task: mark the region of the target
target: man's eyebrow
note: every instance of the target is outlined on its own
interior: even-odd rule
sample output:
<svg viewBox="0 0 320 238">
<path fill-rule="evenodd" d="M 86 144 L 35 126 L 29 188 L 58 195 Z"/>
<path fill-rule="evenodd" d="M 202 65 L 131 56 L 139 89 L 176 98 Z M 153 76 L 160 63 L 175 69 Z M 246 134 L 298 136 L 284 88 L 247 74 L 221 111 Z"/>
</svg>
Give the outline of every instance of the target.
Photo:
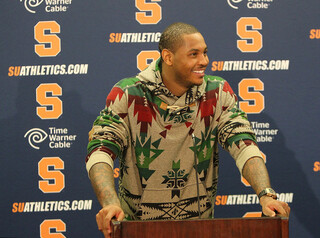
<svg viewBox="0 0 320 238">
<path fill-rule="evenodd" d="M 187 52 L 197 51 L 197 52 L 202 50 L 196 49 L 191 49 Z M 207 47 L 203 50 L 206 51 L 208 50 L 208 47 Z"/>
</svg>

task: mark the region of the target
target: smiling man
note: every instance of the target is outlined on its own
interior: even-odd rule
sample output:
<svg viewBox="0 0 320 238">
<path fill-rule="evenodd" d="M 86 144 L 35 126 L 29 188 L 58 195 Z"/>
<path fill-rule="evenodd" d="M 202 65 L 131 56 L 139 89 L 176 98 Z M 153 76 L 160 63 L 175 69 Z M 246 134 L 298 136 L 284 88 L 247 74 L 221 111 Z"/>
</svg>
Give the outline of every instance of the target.
<svg viewBox="0 0 320 238">
<path fill-rule="evenodd" d="M 264 215 L 273 216 L 277 213 L 288 217 L 290 210 L 287 204 L 276 200 L 275 192 L 271 188 L 267 170 L 256 142 L 255 136 L 245 113 L 237 108 L 237 98 L 228 83 L 220 77 L 205 75 L 205 70 L 209 62 L 207 54 L 207 46 L 203 37 L 195 27 L 184 23 L 173 23 L 162 33 L 159 44 L 161 57 L 136 76 L 119 81 L 112 89 L 107 98 L 106 106 L 94 123 L 93 127 L 89 134 L 88 154 L 86 164 L 91 182 L 102 208 L 96 216 L 98 227 L 106 237 L 110 237 L 110 221 L 114 216 L 117 220 L 130 219 L 140 220 L 209 218 L 213 217 L 218 178 L 218 142 L 233 157 L 240 173 L 247 179 L 259 197 Z M 119 197 L 116 192 L 113 175 L 113 163 L 118 157 L 120 166 Z"/>
<path fill-rule="evenodd" d="M 162 55 L 163 64 L 161 76 L 164 84 L 174 95 L 179 96 L 183 95 L 188 89 L 194 86 L 202 86 L 205 74 L 205 70 L 209 62 L 207 54 L 207 46 L 204 39 L 200 33 L 195 30 L 190 34 L 181 34 L 179 41 L 171 45 L 165 42 L 165 41 L 162 37 L 159 44 L 159 49 Z M 179 24 L 171 27 L 174 28 L 175 34 L 177 34 L 184 28 L 179 29 Z M 167 34 L 173 34 L 171 31 Z"/>
</svg>

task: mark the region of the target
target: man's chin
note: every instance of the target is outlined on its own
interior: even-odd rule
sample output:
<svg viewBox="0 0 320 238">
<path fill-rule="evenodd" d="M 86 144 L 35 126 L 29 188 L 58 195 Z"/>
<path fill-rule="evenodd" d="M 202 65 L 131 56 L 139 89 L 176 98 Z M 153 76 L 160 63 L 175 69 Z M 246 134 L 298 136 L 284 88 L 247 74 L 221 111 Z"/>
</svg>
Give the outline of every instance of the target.
<svg viewBox="0 0 320 238">
<path fill-rule="evenodd" d="M 194 85 L 197 86 L 199 86 L 203 84 L 204 78 L 205 77 L 202 77 L 194 81 Z"/>
</svg>

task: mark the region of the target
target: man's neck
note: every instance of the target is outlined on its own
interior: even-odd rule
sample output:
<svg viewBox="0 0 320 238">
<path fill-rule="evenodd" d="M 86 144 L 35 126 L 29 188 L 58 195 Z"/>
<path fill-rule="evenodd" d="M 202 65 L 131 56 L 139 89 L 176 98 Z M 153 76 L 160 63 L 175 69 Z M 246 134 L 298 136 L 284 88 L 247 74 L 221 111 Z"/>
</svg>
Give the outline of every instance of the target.
<svg viewBox="0 0 320 238">
<path fill-rule="evenodd" d="M 166 68 L 165 64 L 162 64 L 162 69 L 161 74 L 162 80 L 163 82 L 170 92 L 176 96 L 180 97 L 181 96 L 189 89 L 187 88 L 186 88 L 178 84 L 173 80 L 169 80 L 172 79 L 173 75 L 170 71 L 170 69 Z"/>
</svg>

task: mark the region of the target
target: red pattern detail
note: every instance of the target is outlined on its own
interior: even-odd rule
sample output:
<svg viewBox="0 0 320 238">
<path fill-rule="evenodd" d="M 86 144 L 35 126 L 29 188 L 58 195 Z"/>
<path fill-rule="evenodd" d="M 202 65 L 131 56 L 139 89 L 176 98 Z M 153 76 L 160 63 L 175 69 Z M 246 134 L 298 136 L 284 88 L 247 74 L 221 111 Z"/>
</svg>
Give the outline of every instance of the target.
<svg viewBox="0 0 320 238">
<path fill-rule="evenodd" d="M 228 82 L 225 82 L 224 84 L 223 91 L 225 92 L 229 92 L 232 96 L 234 93 L 231 87 Z"/>
<path fill-rule="evenodd" d="M 216 106 L 217 101 L 217 97 L 216 94 L 218 94 L 219 88 L 217 88 L 217 89 L 206 92 L 205 95 L 206 100 L 204 100 L 204 97 L 202 97 L 200 102 L 198 114 L 200 113 L 201 115 L 201 119 L 204 119 L 205 126 L 208 127 L 210 123 L 210 117 L 213 117 L 214 115 L 214 110 Z"/>
<path fill-rule="evenodd" d="M 193 124 L 191 122 L 185 122 L 187 128 L 188 128 Z"/>
<path fill-rule="evenodd" d="M 192 127 L 189 132 L 189 136 L 190 134 L 191 136 L 194 131 L 194 129 Z"/>
<path fill-rule="evenodd" d="M 236 93 L 235 95 L 231 87 L 228 82 L 225 82 L 223 89 L 224 92 L 229 92 L 234 98 L 235 96 L 235 100 L 238 101 L 238 99 L 236 95 Z"/>
<path fill-rule="evenodd" d="M 167 129 L 170 130 L 172 126 L 173 125 L 169 125 L 164 127 Z"/>
<path fill-rule="evenodd" d="M 120 88 L 116 87 L 114 87 L 110 92 L 106 100 L 106 106 L 110 106 L 111 103 L 115 103 L 114 102 L 119 94 L 119 99 L 120 101 L 124 93 Z"/>
<path fill-rule="evenodd" d="M 99 150 L 100 151 L 102 151 L 110 155 L 113 160 L 117 159 L 116 158 L 116 155 L 112 152 L 113 151 L 104 146 L 101 147 L 98 147 L 93 150 L 86 156 L 85 163 L 87 163 L 92 153 Z"/>
<path fill-rule="evenodd" d="M 129 114 L 127 113 L 119 113 L 118 115 L 123 119 Z"/>
<path fill-rule="evenodd" d="M 246 146 L 254 145 L 257 146 L 257 145 L 254 141 L 246 139 L 247 140 L 242 140 Z M 236 143 L 237 148 L 240 149 L 240 143 Z"/>
<path fill-rule="evenodd" d="M 167 130 L 165 130 L 160 133 L 159 134 L 164 138 L 166 138 L 167 132 Z"/>
<path fill-rule="evenodd" d="M 141 123 L 141 127 L 140 131 L 144 133 L 147 133 L 148 125 L 150 125 L 151 127 L 152 121 L 152 117 L 155 121 L 156 117 L 156 114 L 157 106 L 149 101 L 147 101 L 147 105 L 145 107 L 145 102 L 143 97 L 133 95 L 129 95 L 128 102 L 128 106 L 129 108 L 132 104 L 134 100 L 135 101 L 134 108 L 134 115 L 135 117 L 138 113 L 137 123 Z"/>
<path fill-rule="evenodd" d="M 248 146 L 249 146 L 253 144 L 253 145 L 257 146 L 257 145 L 254 141 L 250 140 L 246 139 L 248 140 L 243 140 L 243 141 L 247 147 Z"/>
</svg>

